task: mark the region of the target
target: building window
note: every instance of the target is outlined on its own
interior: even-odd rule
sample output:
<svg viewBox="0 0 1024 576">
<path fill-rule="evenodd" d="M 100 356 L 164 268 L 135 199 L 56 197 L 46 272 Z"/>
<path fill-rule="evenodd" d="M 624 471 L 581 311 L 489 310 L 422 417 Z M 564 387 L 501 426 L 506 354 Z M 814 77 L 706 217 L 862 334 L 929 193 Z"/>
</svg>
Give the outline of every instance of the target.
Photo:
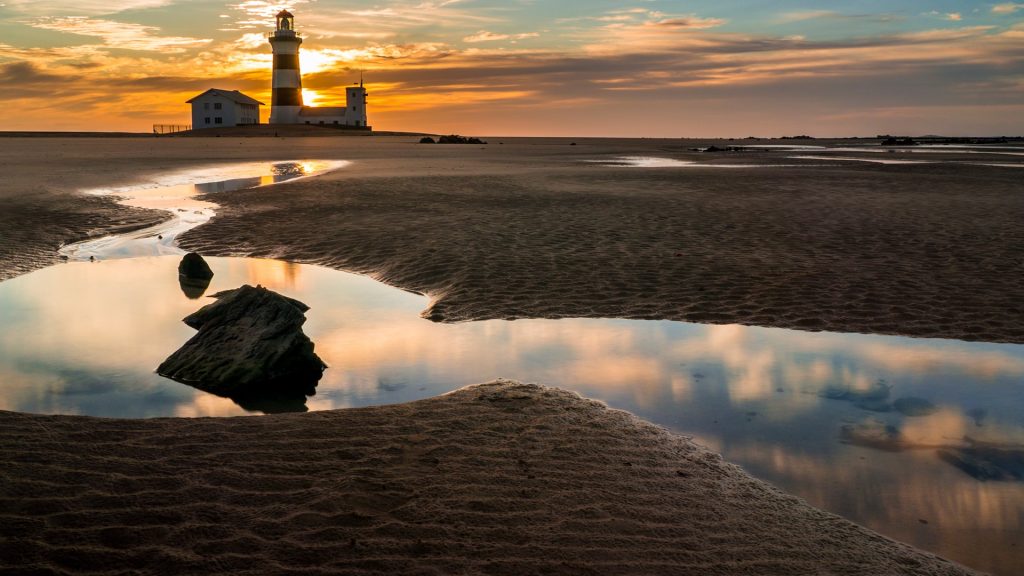
<svg viewBox="0 0 1024 576">
<path fill-rule="evenodd" d="M 222 108 L 222 104 L 218 102 L 219 103 L 214 103 L 214 109 L 217 110 L 221 110 Z"/>
<path fill-rule="evenodd" d="M 209 124 L 211 123 L 211 119 L 210 117 L 206 117 L 205 120 L 205 124 Z"/>
<path fill-rule="evenodd" d="M 205 103 L 204 104 L 204 109 L 208 110 L 209 108 L 209 103 L 207 102 Z"/>
<path fill-rule="evenodd" d="M 223 121 L 222 117 L 216 117 L 215 120 L 215 124 L 222 124 L 223 122 Z"/>
<path fill-rule="evenodd" d="M 338 125 L 339 123 L 340 122 L 336 120 L 334 121 L 333 122 L 334 125 Z"/>
<path fill-rule="evenodd" d="M 352 110 L 354 111 L 358 108 L 356 106 L 352 106 Z"/>
</svg>

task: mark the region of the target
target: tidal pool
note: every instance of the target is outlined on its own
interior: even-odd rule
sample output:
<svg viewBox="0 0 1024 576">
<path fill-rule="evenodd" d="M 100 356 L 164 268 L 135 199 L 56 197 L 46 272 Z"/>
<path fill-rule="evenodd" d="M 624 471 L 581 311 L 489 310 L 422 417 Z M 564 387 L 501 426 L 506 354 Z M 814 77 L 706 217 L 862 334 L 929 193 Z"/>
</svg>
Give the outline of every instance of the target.
<svg viewBox="0 0 1024 576">
<path fill-rule="evenodd" d="M 994 445 L 1009 450 L 1024 448 L 1024 346 L 850 334 L 815 333 L 731 325 L 701 325 L 676 322 L 584 319 L 495 321 L 439 324 L 420 317 L 428 298 L 383 285 L 370 278 L 318 267 L 271 260 L 208 258 L 215 275 L 206 293 L 257 283 L 311 305 L 305 330 L 329 367 L 307 406 L 313 410 L 395 403 L 435 396 L 462 386 L 503 377 L 564 387 L 688 435 L 759 476 L 817 505 L 895 537 L 978 568 L 1007 573 L 1024 564 L 1024 482 L 981 480 L 938 456 L 939 451 Z M 233 402 L 157 376 L 152 370 L 195 333 L 180 320 L 210 300 L 184 294 L 177 280 L 178 255 L 63 264 L 0 283 L 0 408 L 25 412 L 138 418 L 161 416 L 233 416 L 247 413 Z"/>
</svg>

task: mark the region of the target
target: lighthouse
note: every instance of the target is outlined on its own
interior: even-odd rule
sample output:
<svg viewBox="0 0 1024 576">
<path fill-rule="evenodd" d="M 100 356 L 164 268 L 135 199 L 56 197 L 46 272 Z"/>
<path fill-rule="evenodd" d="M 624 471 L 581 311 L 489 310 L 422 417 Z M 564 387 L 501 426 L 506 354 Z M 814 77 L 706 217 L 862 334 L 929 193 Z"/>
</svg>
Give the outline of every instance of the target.
<svg viewBox="0 0 1024 576">
<path fill-rule="evenodd" d="M 276 30 L 268 36 L 273 52 L 272 108 L 269 123 L 274 124 L 300 124 L 299 116 L 303 106 L 301 78 L 299 63 L 299 49 L 303 39 L 296 33 L 294 25 L 294 16 L 285 9 L 276 15 Z"/>
<path fill-rule="evenodd" d="M 368 131 L 372 130 L 367 121 L 367 92 L 360 77 L 360 83 L 345 89 L 346 103 L 345 107 L 315 107 L 303 105 L 302 86 L 299 59 L 299 49 L 303 39 L 295 31 L 294 16 L 285 9 L 276 15 L 276 29 L 268 35 L 273 50 L 272 105 L 269 124 L 296 124 L 315 125 Z"/>
</svg>

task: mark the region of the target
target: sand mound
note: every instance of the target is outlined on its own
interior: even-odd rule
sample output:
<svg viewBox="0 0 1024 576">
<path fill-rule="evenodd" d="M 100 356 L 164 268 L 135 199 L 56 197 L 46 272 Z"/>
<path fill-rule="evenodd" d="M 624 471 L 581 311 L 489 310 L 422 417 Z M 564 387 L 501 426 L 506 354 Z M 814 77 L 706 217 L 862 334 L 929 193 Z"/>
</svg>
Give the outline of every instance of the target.
<svg viewBox="0 0 1024 576">
<path fill-rule="evenodd" d="M 306 414 L 222 419 L 115 420 L 0 413 L 0 568 L 16 572 L 83 574 L 147 573 L 456 574 L 970 574 L 968 570 L 891 540 L 783 494 L 682 437 L 562 390 L 498 381 L 411 404 Z"/>
</svg>

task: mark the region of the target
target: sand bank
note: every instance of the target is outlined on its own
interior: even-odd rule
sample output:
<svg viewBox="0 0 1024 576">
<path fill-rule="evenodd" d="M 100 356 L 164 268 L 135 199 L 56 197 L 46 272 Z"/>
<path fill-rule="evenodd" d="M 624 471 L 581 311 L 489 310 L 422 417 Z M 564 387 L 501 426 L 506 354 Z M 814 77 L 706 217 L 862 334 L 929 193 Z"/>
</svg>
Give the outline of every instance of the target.
<svg viewBox="0 0 1024 576">
<path fill-rule="evenodd" d="M 409 404 L 293 415 L 215 419 L 114 420 L 0 413 L 0 568 L 41 573 L 265 573 L 570 574 L 971 574 L 969 570 L 888 539 L 782 493 L 685 438 L 562 390 L 500 381 Z"/>
</svg>

